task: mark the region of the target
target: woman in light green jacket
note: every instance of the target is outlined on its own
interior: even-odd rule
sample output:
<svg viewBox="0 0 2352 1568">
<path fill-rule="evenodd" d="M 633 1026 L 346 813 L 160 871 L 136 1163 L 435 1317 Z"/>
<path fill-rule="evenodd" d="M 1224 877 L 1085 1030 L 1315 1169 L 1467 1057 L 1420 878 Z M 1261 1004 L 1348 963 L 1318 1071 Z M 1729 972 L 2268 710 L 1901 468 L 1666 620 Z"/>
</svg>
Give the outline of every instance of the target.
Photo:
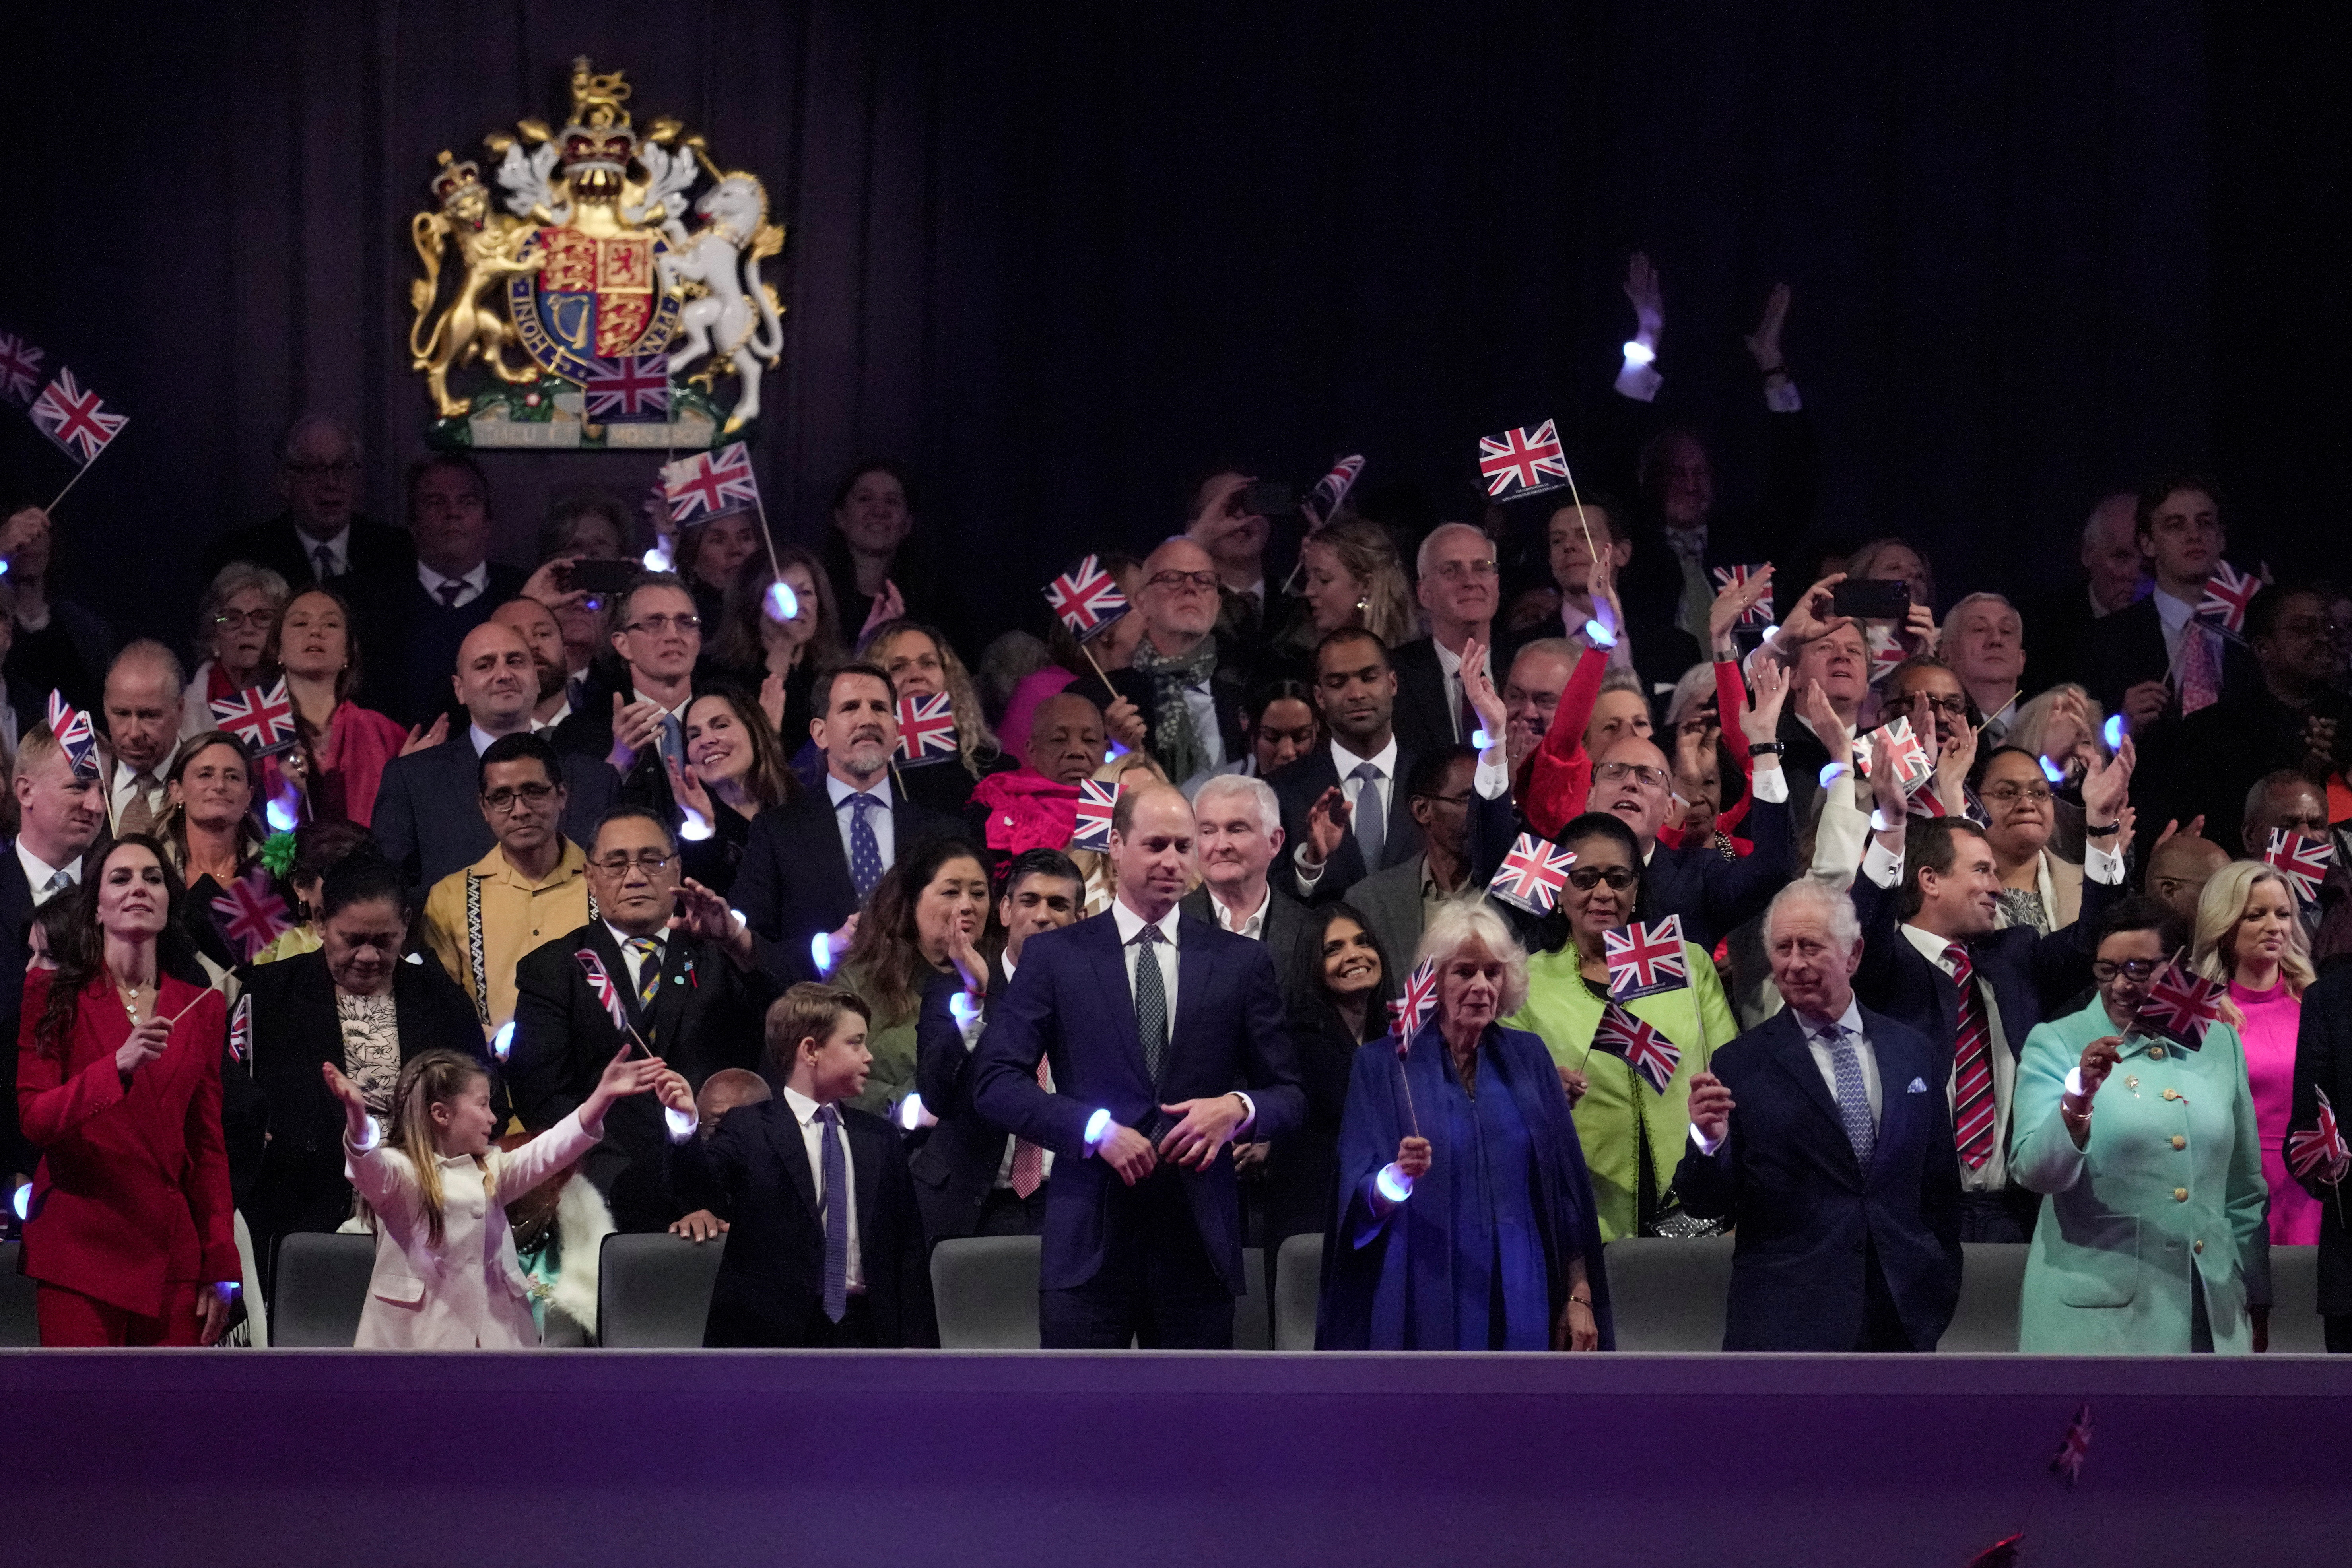
<svg viewBox="0 0 2352 1568">
<path fill-rule="evenodd" d="M 2026 1187 L 2046 1194 L 2024 1270 L 2019 1348 L 2026 1353 L 2155 1354 L 2205 1351 L 2240 1354 L 2265 1349 L 2270 1291 L 2265 1184 L 2242 1042 L 2228 1023 L 2210 1025 L 2198 1050 L 2126 1031 L 2152 978 L 2183 946 L 2178 920 L 2158 906 L 2136 898 L 2116 908 L 2103 924 L 2095 968 L 2100 994 L 2087 1009 L 2035 1027 L 2026 1040 L 2016 1080 L 2010 1170 Z"/>
</svg>

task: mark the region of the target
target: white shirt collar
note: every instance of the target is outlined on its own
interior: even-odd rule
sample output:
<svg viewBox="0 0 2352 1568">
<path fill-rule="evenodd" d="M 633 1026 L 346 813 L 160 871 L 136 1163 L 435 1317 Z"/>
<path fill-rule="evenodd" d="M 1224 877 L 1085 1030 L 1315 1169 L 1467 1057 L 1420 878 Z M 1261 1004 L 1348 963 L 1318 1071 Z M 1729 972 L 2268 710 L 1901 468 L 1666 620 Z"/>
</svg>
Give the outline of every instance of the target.
<svg viewBox="0 0 2352 1568">
<path fill-rule="evenodd" d="M 446 576 L 420 560 L 417 564 L 418 579 L 425 588 L 437 598 L 443 586 L 449 583 L 458 583 L 477 592 L 486 591 L 488 583 L 487 560 L 467 572 L 456 577 Z"/>
<path fill-rule="evenodd" d="M 787 1085 L 782 1091 L 782 1096 L 796 1121 L 802 1127 L 806 1128 L 814 1124 L 820 1104 L 796 1089 Z"/>
<path fill-rule="evenodd" d="M 829 772 L 824 775 L 830 803 L 837 810 L 849 797 L 861 792 L 855 787 Z M 870 789 L 863 792 L 881 802 L 887 810 L 893 804 L 888 775 L 886 771 Z"/>
<path fill-rule="evenodd" d="M 496 740 L 502 737 L 491 734 L 469 720 L 468 737 L 475 752 L 478 757 Z M 536 733 L 535 726 L 532 729 L 515 733 Z"/>
<path fill-rule="evenodd" d="M 1147 921 L 1122 900 L 1115 898 L 1111 907 L 1122 946 L 1132 944 Z M 1166 915 L 1154 924 L 1160 931 L 1163 937 L 1171 946 L 1177 944 L 1181 910 L 1179 906 L 1171 906 Z"/>
<path fill-rule="evenodd" d="M 556 727 L 571 716 L 572 710 L 568 699 L 549 718 L 542 720 L 534 717 L 531 722 L 531 732 L 536 734 Z"/>
<path fill-rule="evenodd" d="M 1909 923 L 1905 923 L 1900 928 L 1904 936 L 1916 949 L 1948 977 L 1953 973 L 1953 967 L 1945 951 L 1955 941 Z"/>
<path fill-rule="evenodd" d="M 1248 914 L 1235 920 L 1227 906 L 1217 898 L 1213 889 L 1209 892 L 1209 902 L 1220 927 L 1230 932 L 1262 935 L 1263 922 L 1270 908 L 1272 897 L 1272 885 L 1270 880 L 1262 891 L 1260 900 Z"/>
<path fill-rule="evenodd" d="M 1848 1033 L 1856 1038 L 1864 1036 L 1857 998 L 1850 997 L 1848 1005 L 1837 1021 Z M 1820 1029 L 1807 1015 L 1790 1009 L 1810 1043 L 1818 1038 Z"/>
<path fill-rule="evenodd" d="M 1392 732 L 1391 738 L 1381 751 L 1369 757 L 1358 756 L 1334 737 L 1329 743 L 1335 767 L 1341 780 L 1346 780 L 1361 762 L 1370 761 L 1377 767 L 1384 778 L 1393 781 L 1399 755 L 1399 745 Z"/>
<path fill-rule="evenodd" d="M 350 535 L 351 531 L 349 523 L 327 538 L 317 538 L 299 529 L 296 530 L 304 557 L 315 566 L 317 552 L 323 548 L 329 551 L 333 561 L 340 567 L 348 567 Z"/>
<path fill-rule="evenodd" d="M 2168 636 L 2176 636 L 2179 631 L 2196 613 L 2196 604 L 2178 599 L 2159 587 L 2151 591 L 2161 624 Z"/>
<path fill-rule="evenodd" d="M 78 857 L 71 864 L 61 867 L 48 865 L 30 851 L 20 837 L 15 841 L 16 854 L 37 904 L 47 885 L 62 870 L 72 883 L 79 884 L 80 878 L 80 864 Z"/>
<path fill-rule="evenodd" d="M 653 940 L 657 954 L 665 950 L 668 933 L 665 931 L 653 933 L 647 938 L 639 938 L 619 929 L 607 921 L 602 922 L 617 947 L 626 954 L 630 942 L 640 940 Z"/>
</svg>

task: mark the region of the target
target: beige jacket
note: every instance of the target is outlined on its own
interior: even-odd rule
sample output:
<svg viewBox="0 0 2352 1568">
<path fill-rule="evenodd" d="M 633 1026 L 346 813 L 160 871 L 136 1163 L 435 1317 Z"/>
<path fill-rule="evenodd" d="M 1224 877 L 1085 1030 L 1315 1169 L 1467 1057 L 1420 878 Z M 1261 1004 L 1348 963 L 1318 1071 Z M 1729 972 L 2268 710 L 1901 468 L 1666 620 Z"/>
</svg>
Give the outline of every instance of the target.
<svg viewBox="0 0 2352 1568">
<path fill-rule="evenodd" d="M 531 1311 L 530 1282 L 518 1259 L 503 1202 L 534 1187 L 585 1154 L 599 1139 L 583 1127 L 576 1111 L 519 1150 L 488 1152 L 485 1167 L 466 1155 L 439 1160 L 445 1233 L 437 1248 L 431 1243 L 415 1168 L 406 1155 L 379 1142 L 363 1152 L 345 1144 L 348 1175 L 377 1217 L 376 1260 L 354 1347 L 393 1349 L 534 1348 L 541 1342 Z"/>
</svg>

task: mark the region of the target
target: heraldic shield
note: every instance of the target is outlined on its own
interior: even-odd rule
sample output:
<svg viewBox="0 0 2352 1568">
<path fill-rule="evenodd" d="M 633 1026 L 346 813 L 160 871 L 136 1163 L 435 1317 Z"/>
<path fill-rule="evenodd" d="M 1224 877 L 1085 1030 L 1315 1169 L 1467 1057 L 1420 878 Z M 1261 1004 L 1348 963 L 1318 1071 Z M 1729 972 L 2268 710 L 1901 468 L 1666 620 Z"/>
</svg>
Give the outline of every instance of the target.
<svg viewBox="0 0 2352 1568">
<path fill-rule="evenodd" d="M 702 141 L 666 116 L 636 129 L 625 106 L 633 91 L 620 72 L 595 74 L 584 57 L 572 65 L 571 118 L 558 131 L 530 119 L 485 139 L 499 194 L 494 199 L 477 165 L 443 152 L 431 187 L 435 206 L 412 219 L 412 239 L 425 274 L 411 285 L 413 368 L 423 374 L 436 419 L 427 436 L 439 446 L 652 449 L 702 448 L 736 436 L 759 415 L 761 376 L 781 359 L 782 306 L 760 267 L 783 247 L 783 228 L 770 222 L 765 185 L 751 172 L 719 169 Z"/>
</svg>

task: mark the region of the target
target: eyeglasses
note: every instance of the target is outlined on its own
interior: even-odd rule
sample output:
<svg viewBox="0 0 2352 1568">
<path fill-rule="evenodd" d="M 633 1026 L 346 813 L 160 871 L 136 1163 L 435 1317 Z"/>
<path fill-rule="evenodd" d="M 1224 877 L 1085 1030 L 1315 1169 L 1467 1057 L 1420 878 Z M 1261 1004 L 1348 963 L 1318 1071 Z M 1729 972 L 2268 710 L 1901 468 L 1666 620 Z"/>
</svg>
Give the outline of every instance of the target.
<svg viewBox="0 0 2352 1568">
<path fill-rule="evenodd" d="M 275 620 L 278 612 L 265 608 L 243 612 L 226 611 L 215 613 L 211 620 L 215 627 L 223 630 L 244 628 L 267 631 Z"/>
<path fill-rule="evenodd" d="M 623 630 L 633 632 L 642 632 L 660 635 L 674 630 L 681 634 L 698 632 L 702 620 L 697 615 L 688 613 L 676 615 L 661 614 L 648 615 L 625 626 Z"/>
<path fill-rule="evenodd" d="M 1447 794 L 1433 793 L 1413 797 L 1417 799 L 1427 800 L 1434 804 L 1451 807 L 1464 807 L 1472 798 L 1472 792 L 1465 791 L 1458 794 Z"/>
<path fill-rule="evenodd" d="M 1635 871 L 1621 867 L 1607 868 L 1580 866 L 1570 869 L 1568 879 L 1578 891 L 1589 891 L 1604 883 L 1612 891 L 1622 892 L 1635 885 L 1640 878 Z"/>
<path fill-rule="evenodd" d="M 1648 789 L 1664 789 L 1668 786 L 1668 776 L 1664 769 L 1653 766 L 1621 762 L 1604 762 L 1596 767 L 1595 777 L 1599 782 L 1615 784 L 1633 780 Z"/>
<path fill-rule="evenodd" d="M 287 473 L 306 480 L 333 477 L 347 477 L 354 476 L 360 471 L 360 465 L 356 461 L 346 459 L 341 461 L 284 464 L 284 468 Z"/>
<path fill-rule="evenodd" d="M 1436 570 L 1436 575 L 1450 581 L 1459 581 L 1470 579 L 1492 578 L 1497 574 L 1497 563 L 1493 558 L 1465 561 L 1459 560 L 1444 562 Z"/>
<path fill-rule="evenodd" d="M 1185 587 L 1194 588 L 1205 592 L 1214 592 L 1218 586 L 1218 578 L 1213 571 L 1187 572 L 1170 570 L 1160 572 L 1147 580 L 1145 586 L 1171 591 Z"/>
<path fill-rule="evenodd" d="M 649 876 L 657 874 L 678 857 L 675 852 L 663 852 L 647 850 L 633 855 L 617 854 L 602 857 L 589 863 L 606 875 L 624 876 L 633 868 L 643 871 Z"/>
<path fill-rule="evenodd" d="M 2045 784 L 2002 784 L 1987 788 L 1980 792 L 1982 800 L 2006 806 L 2012 805 L 2022 800 L 2037 804 L 2047 804 L 2053 798 L 2053 790 Z"/>
<path fill-rule="evenodd" d="M 2095 961 L 2091 968 L 2096 982 L 2101 985 L 2110 984 L 2120 975 L 2133 981 L 2143 982 L 2150 979 L 2167 966 L 2168 959 L 2147 960 L 2135 959 L 2119 962 L 2103 960 Z"/>
<path fill-rule="evenodd" d="M 502 812 L 509 810 L 520 801 L 533 806 L 543 804 L 555 793 L 555 786 L 534 783 L 510 788 L 502 788 L 489 791 L 480 798 L 492 811 Z"/>
<path fill-rule="evenodd" d="M 1944 696 L 1926 695 L 1924 699 L 1927 706 L 1934 712 L 1948 717 L 1964 718 L 1969 710 L 1966 696 Z M 1906 700 L 1916 702 L 1921 699 L 1918 695 Z"/>
</svg>

